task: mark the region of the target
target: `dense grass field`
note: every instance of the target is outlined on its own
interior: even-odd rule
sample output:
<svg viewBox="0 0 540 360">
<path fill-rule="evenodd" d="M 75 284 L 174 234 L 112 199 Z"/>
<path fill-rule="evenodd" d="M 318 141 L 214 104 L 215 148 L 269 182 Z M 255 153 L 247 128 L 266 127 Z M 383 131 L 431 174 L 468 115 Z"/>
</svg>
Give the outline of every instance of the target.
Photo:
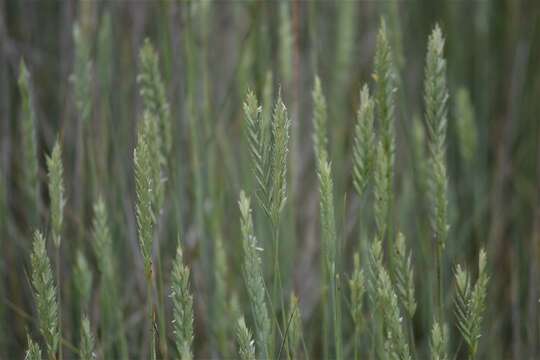
<svg viewBox="0 0 540 360">
<path fill-rule="evenodd" d="M 71 1 L 43 2 L 0 0 L 0 359 L 397 359 L 539 359 L 540 351 L 540 6 L 533 0 L 426 1 Z"/>
</svg>

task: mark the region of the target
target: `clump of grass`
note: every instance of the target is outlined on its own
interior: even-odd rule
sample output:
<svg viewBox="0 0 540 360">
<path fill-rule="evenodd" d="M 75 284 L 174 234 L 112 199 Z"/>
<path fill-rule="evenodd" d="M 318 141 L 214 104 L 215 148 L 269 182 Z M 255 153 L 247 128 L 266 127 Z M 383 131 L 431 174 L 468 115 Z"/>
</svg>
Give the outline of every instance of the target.
<svg viewBox="0 0 540 360">
<path fill-rule="evenodd" d="M 236 337 L 238 344 L 238 355 L 240 360 L 255 360 L 256 358 L 254 341 L 252 340 L 252 336 L 249 330 L 246 325 L 245 321 L 242 316 L 237 322 L 236 331 Z"/>
<path fill-rule="evenodd" d="M 33 250 L 31 257 L 32 271 L 32 283 L 39 322 L 39 329 L 45 341 L 48 358 L 52 360 L 56 358 L 56 352 L 58 349 L 60 339 L 57 294 L 50 262 L 46 249 L 45 237 L 37 230 L 34 235 Z"/>
<path fill-rule="evenodd" d="M 443 56 L 444 40 L 440 27 L 436 25 L 428 41 L 428 48 L 426 57 L 424 87 L 425 115 L 429 139 L 428 143 L 430 155 L 430 198 L 432 210 L 431 215 L 431 223 L 436 244 L 435 261 L 437 272 L 436 310 L 439 322 L 443 321 L 444 306 L 443 301 L 443 251 L 446 243 L 448 230 L 447 213 L 447 198 L 448 184 L 446 168 L 446 149 L 447 105 L 448 93 L 446 85 L 446 61 Z"/>
<path fill-rule="evenodd" d="M 183 257 L 180 243 L 177 248 L 177 252 L 172 271 L 171 280 L 172 278 L 171 292 L 171 296 L 173 304 L 173 321 L 174 335 L 176 347 L 181 359 L 188 360 L 193 358 L 192 350 L 193 334 L 193 297 L 190 292 L 189 283 L 190 272 L 187 266 L 183 265 Z"/>
<path fill-rule="evenodd" d="M 457 291 L 457 295 L 455 299 L 455 311 L 458 323 L 458 328 L 467 345 L 470 359 L 475 359 L 477 353 L 479 340 L 481 336 L 481 329 L 484 311 L 486 304 L 487 286 L 489 278 L 486 271 L 487 259 L 486 252 L 482 249 L 479 254 L 478 269 L 478 277 L 476 283 L 472 285 L 469 273 L 458 264 L 455 275 Z"/>
<path fill-rule="evenodd" d="M 250 200 L 243 191 L 240 194 L 239 205 L 241 216 L 241 227 L 243 238 L 244 261 L 243 270 L 246 286 L 252 309 L 256 332 L 257 356 L 261 358 L 268 358 L 269 354 L 269 344 L 271 325 L 268 313 L 265 297 L 265 288 L 260 258 L 258 252 L 262 250 L 257 246 L 257 241 L 254 234 L 250 203 Z"/>
</svg>

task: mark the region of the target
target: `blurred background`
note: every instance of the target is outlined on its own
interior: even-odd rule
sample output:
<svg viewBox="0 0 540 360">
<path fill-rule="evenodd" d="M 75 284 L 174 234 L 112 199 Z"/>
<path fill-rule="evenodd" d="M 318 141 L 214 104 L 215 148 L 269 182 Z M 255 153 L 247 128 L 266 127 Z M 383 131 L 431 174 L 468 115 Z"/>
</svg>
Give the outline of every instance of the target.
<svg viewBox="0 0 540 360">
<path fill-rule="evenodd" d="M 282 274 L 285 289 L 299 296 L 307 349 L 314 355 L 320 347 L 319 224 L 318 192 L 312 141 L 312 91 L 315 73 L 320 76 L 328 104 L 331 157 L 334 173 L 338 231 L 343 243 L 344 276 L 349 277 L 353 253 L 373 230 L 372 211 L 353 192 L 351 169 L 353 131 L 361 86 L 368 82 L 371 87 L 376 36 L 381 17 L 386 17 L 397 75 L 396 126 L 397 140 L 394 218 L 412 248 L 417 280 L 418 313 L 414 320 L 419 354 L 427 355 L 431 320 L 430 289 L 422 279 L 429 278 L 433 266 L 422 163 L 426 153 L 423 120 L 423 76 L 427 37 L 437 22 L 445 35 L 450 96 L 447 144 L 451 227 L 446 253 L 446 282 L 451 289 L 454 263 L 462 263 L 473 269 L 480 245 L 488 250 L 491 277 L 480 357 L 491 359 L 540 358 L 540 4 L 534 0 L 428 1 L 30 1 L 0 0 L 0 358 L 22 358 L 28 332 L 37 333 L 29 276 L 31 241 L 34 228 L 49 230 L 48 198 L 45 159 L 58 135 L 62 144 L 66 191 L 65 228 L 62 249 L 62 302 L 63 312 L 63 335 L 68 343 L 77 343 L 79 325 L 78 299 L 74 277 L 77 254 L 82 253 L 93 276 L 90 309 L 91 324 L 99 324 L 101 282 L 91 241 L 92 206 L 100 194 L 106 202 L 118 265 L 118 285 L 130 354 L 144 354 L 148 341 L 144 327 L 145 284 L 137 237 L 132 156 L 143 106 L 136 80 L 139 70 L 139 50 L 147 37 L 157 50 L 172 116 L 173 150 L 170 158 L 165 207 L 156 242 L 163 257 L 162 267 L 166 285 L 178 237 L 182 241 L 187 262 L 191 268 L 195 305 L 195 354 L 197 358 L 224 357 L 232 343 L 232 329 L 224 345 L 216 334 L 226 317 L 215 304 L 216 238 L 224 244 L 226 297 L 238 296 L 242 310 L 249 313 L 240 266 L 242 258 L 237 201 L 240 189 L 253 189 L 247 144 L 244 137 L 242 103 L 248 89 L 275 98 L 280 90 L 293 123 L 289 164 L 289 195 L 282 228 Z M 38 206 L 29 202 L 22 185 L 25 136 L 20 122 L 21 98 L 17 82 L 22 59 L 28 68 L 35 112 L 40 189 Z M 90 115 L 85 120 L 77 110 L 71 77 L 76 63 L 73 29 L 78 22 L 91 67 Z M 263 248 L 269 240 L 268 230 L 262 225 L 256 227 Z M 453 346 L 461 347 L 456 329 L 451 327 Z M 452 300 L 447 298 L 450 317 Z"/>
</svg>

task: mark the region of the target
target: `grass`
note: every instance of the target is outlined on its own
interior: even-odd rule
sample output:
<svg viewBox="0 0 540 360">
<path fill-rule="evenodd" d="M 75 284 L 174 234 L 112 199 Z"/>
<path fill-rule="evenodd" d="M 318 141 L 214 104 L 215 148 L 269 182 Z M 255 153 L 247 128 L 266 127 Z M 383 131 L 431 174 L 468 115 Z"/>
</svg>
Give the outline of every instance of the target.
<svg viewBox="0 0 540 360">
<path fill-rule="evenodd" d="M 0 357 L 36 359 L 203 359 L 455 359 L 535 358 L 538 353 L 538 270 L 537 253 L 538 225 L 531 215 L 538 207 L 535 128 L 533 120 L 504 123 L 497 132 L 487 119 L 521 118 L 534 113 L 534 66 L 516 60 L 515 68 L 531 76 L 507 73 L 513 84 L 508 113 L 496 117 L 500 100 L 482 90 L 490 85 L 498 91 L 505 86 L 467 68 L 478 57 L 486 59 L 486 69 L 501 69 L 499 49 L 486 40 L 482 49 L 456 45 L 460 32 L 453 13 L 465 5 L 453 4 L 437 18 L 405 4 L 313 3 L 283 1 L 276 5 L 259 2 L 224 4 L 191 2 L 144 5 L 152 9 L 145 21 L 134 16 L 129 40 L 121 31 L 125 25 L 111 4 L 81 4 L 62 47 L 73 53 L 73 68 L 54 72 L 63 85 L 56 92 L 43 90 L 50 63 L 42 52 L 25 51 L 10 66 L 12 86 L 0 98 L 18 109 L 5 112 L 16 119 L 0 151 L 0 228 L 1 264 L 0 291 Z M 477 22 L 498 11 L 495 5 L 474 5 Z M 491 37 L 480 24 L 467 22 L 477 36 Z M 49 98 L 62 98 L 67 107 L 48 105 Z"/>
</svg>

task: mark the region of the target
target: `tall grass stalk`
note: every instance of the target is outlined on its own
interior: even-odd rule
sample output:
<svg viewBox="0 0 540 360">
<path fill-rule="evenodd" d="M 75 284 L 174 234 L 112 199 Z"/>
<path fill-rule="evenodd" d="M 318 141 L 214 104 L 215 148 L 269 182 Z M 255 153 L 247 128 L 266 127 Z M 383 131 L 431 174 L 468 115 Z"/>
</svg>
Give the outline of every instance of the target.
<svg viewBox="0 0 540 360">
<path fill-rule="evenodd" d="M 394 195 L 393 188 L 394 161 L 395 155 L 395 116 L 394 111 L 396 86 L 394 65 L 392 59 L 392 51 L 389 40 L 385 21 L 382 18 L 377 38 L 376 50 L 374 64 L 374 78 L 376 82 L 376 90 L 375 97 L 376 113 L 379 126 L 379 138 L 384 154 L 379 154 L 378 161 L 385 159 L 384 168 L 379 169 L 379 173 L 375 175 L 375 180 L 381 188 L 379 194 L 383 193 L 387 200 L 380 203 L 379 216 L 379 222 L 378 226 L 380 239 L 384 242 L 384 237 L 386 230 L 388 230 L 387 249 L 392 249 L 393 234 L 392 207 Z M 392 261 L 389 266 L 392 268 Z"/>
<path fill-rule="evenodd" d="M 59 326 L 58 330 L 59 344 L 59 359 L 62 360 L 62 311 L 61 292 L 62 288 L 60 275 L 61 273 L 60 251 L 63 223 L 63 212 L 65 203 L 64 196 L 64 188 L 62 154 L 62 149 L 58 138 L 53 148 L 51 156 L 47 158 L 47 163 L 49 184 L 50 209 L 50 213 L 53 243 L 55 247 L 56 279 L 57 286 L 58 316 L 58 320 Z"/>
<path fill-rule="evenodd" d="M 328 277 L 324 280 L 328 282 L 330 287 L 331 301 L 331 310 L 333 321 L 333 325 L 335 353 L 335 358 L 339 360 L 342 359 L 342 342 L 340 310 L 340 299 L 336 280 L 339 273 L 337 269 L 338 265 L 337 258 L 339 248 L 336 230 L 334 210 L 333 183 L 331 172 L 331 165 L 327 162 L 319 163 L 318 171 L 320 200 L 321 233 L 322 241 L 322 254 L 326 268 L 326 273 Z"/>
<path fill-rule="evenodd" d="M 447 209 L 447 194 L 448 190 L 446 164 L 446 143 L 445 145 L 447 122 L 447 105 L 448 93 L 446 85 L 446 61 L 443 56 L 444 40 L 440 27 L 436 25 L 428 41 L 428 48 L 426 57 L 424 87 L 425 115 L 429 137 L 430 165 L 430 198 L 432 210 L 431 215 L 431 224 L 435 243 L 436 284 L 436 310 L 438 322 L 443 324 L 444 305 L 443 286 L 443 252 L 446 242 L 448 230 Z"/>
<path fill-rule="evenodd" d="M 47 351 L 47 355 L 50 360 L 56 359 L 56 353 L 59 347 L 59 343 L 61 335 L 59 328 L 59 303 L 57 300 L 57 290 L 53 279 L 53 275 L 49 258 L 46 249 L 46 241 L 42 234 L 37 230 L 34 235 L 33 250 L 31 255 L 32 273 L 32 283 L 39 322 L 39 329 L 45 341 Z"/>
<path fill-rule="evenodd" d="M 152 247 L 156 221 L 155 209 L 158 199 L 160 179 L 159 162 L 155 160 L 159 158 L 159 148 L 156 119 L 149 112 L 145 112 L 145 116 L 139 130 L 137 146 L 134 151 L 134 156 L 135 178 L 137 201 L 136 208 L 136 214 L 139 236 L 139 242 L 141 253 L 143 258 L 145 275 L 147 283 L 147 295 L 148 317 L 151 339 L 151 359 L 156 358 L 155 345 L 155 335 L 153 302 L 154 280 L 152 257 Z"/>
<path fill-rule="evenodd" d="M 315 159 L 316 167 L 319 168 L 322 164 L 327 162 L 329 157 L 328 150 L 329 152 L 327 121 L 328 114 L 326 101 L 320 79 L 317 75 L 314 81 L 314 88 L 312 92 L 313 106 L 313 123 L 314 131 L 313 138 Z M 327 285 L 324 281 L 321 286 L 322 291 L 321 295 L 322 315 L 323 320 L 322 329 L 323 354 L 325 358 L 329 357 L 330 348 L 329 344 L 330 340 L 330 313 L 328 305 L 328 290 Z M 328 279 L 327 267 L 325 258 L 321 255 L 321 279 Z"/>
<path fill-rule="evenodd" d="M 172 129 L 171 122 L 170 107 L 166 97 L 165 87 L 160 73 L 159 64 L 159 58 L 150 41 L 146 39 L 139 53 L 140 63 L 141 68 L 137 79 L 140 89 L 140 94 L 143 100 L 144 111 L 150 114 L 153 121 L 157 122 L 157 134 L 155 138 L 156 155 L 154 169 L 154 189 L 155 193 L 154 213 L 156 224 L 163 220 L 161 214 L 165 197 L 165 182 L 167 177 L 168 163 L 169 156 L 172 148 Z M 159 325 L 161 333 L 165 333 L 166 327 L 165 323 L 164 302 L 163 296 L 164 290 L 163 283 L 160 246 L 158 240 L 156 250 L 156 264 L 155 268 L 156 272 L 157 312 Z M 165 337 L 160 337 L 160 349 L 166 359 L 167 356 L 167 343 Z"/>
<path fill-rule="evenodd" d="M 190 272 L 187 266 L 184 266 L 181 245 L 178 244 L 176 256 L 173 266 L 171 278 L 172 283 L 171 288 L 171 296 L 173 304 L 173 324 L 175 344 L 179 355 L 182 360 L 189 360 L 193 358 L 192 346 L 193 340 L 193 297 L 190 292 L 189 283 Z"/>
<path fill-rule="evenodd" d="M 256 181 L 256 194 L 260 204 L 268 218 L 271 225 L 273 254 L 273 270 L 274 278 L 272 290 L 272 300 L 277 312 L 284 309 L 284 300 L 280 294 L 283 290 L 281 277 L 280 266 L 279 234 L 280 230 L 281 214 L 287 200 L 287 158 L 289 150 L 289 138 L 290 120 L 280 92 L 274 107 L 270 127 L 270 134 L 266 130 L 262 110 L 258 105 L 257 100 L 253 93 L 248 93 L 244 107 L 247 122 L 246 131 L 251 154 L 253 171 Z M 271 349 L 277 345 L 276 328 L 272 322 L 272 337 L 274 344 Z M 283 324 L 285 322 L 283 311 Z"/>
<path fill-rule="evenodd" d="M 101 310 L 101 321 L 104 337 L 112 339 L 112 345 L 118 347 L 117 353 L 112 352 L 108 346 L 104 347 L 104 357 L 117 357 L 126 360 L 128 356 L 127 341 L 125 336 L 124 325 L 118 292 L 119 285 L 117 279 L 118 266 L 113 250 L 112 239 L 108 222 L 108 214 L 103 200 L 100 196 L 94 205 L 93 236 L 93 243 L 97 261 L 97 265 L 101 275 L 102 291 L 100 299 Z"/>
<path fill-rule="evenodd" d="M 243 191 L 240 194 L 239 205 L 241 216 L 241 227 L 243 239 L 244 261 L 243 269 L 244 277 L 254 319 L 256 332 L 255 335 L 257 347 L 257 358 L 269 359 L 269 347 L 271 331 L 271 324 L 265 299 L 266 293 L 261 265 L 261 261 L 258 252 L 263 250 L 258 247 L 254 234 L 252 217 L 250 204 L 250 200 Z"/>
</svg>

